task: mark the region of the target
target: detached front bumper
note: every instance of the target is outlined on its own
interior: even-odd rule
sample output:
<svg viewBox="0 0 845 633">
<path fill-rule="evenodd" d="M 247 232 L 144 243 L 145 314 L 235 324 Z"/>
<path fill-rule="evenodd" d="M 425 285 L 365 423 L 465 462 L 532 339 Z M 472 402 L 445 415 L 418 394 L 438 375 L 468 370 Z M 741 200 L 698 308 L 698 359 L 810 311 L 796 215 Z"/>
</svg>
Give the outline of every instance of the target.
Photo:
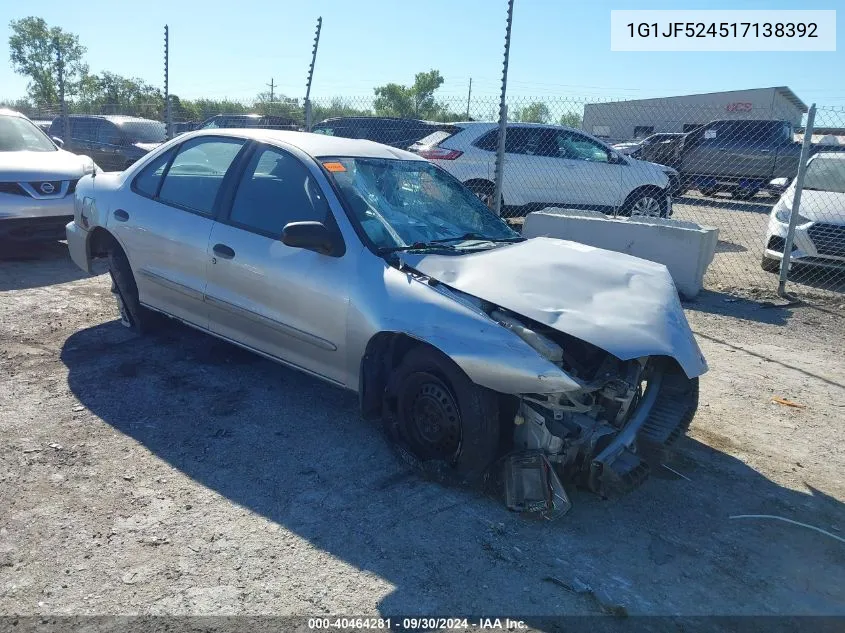
<svg viewBox="0 0 845 633">
<path fill-rule="evenodd" d="M 67 241 L 69 253 L 74 263 L 87 273 L 91 274 L 91 260 L 88 248 L 88 242 L 89 232 L 80 227 L 76 222 L 72 220 L 65 225 L 65 233 Z"/>
</svg>

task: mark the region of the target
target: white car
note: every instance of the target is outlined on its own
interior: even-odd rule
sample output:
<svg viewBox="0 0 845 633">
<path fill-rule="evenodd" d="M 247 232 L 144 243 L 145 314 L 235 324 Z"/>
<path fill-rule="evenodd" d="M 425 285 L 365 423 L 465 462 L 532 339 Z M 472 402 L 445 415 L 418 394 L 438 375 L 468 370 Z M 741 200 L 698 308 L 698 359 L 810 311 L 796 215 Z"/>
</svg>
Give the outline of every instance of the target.
<svg viewBox="0 0 845 633">
<path fill-rule="evenodd" d="M 790 260 L 795 263 L 845 268 L 845 153 L 833 152 L 823 152 L 815 155 L 808 162 Z M 795 191 L 794 181 L 783 194 L 772 210 L 765 241 L 765 250 L 761 265 L 764 270 L 772 272 L 779 270 L 783 254 Z"/>
<path fill-rule="evenodd" d="M 676 179 L 678 173 L 672 168 L 627 157 L 595 138 L 568 127 L 537 124 L 509 123 L 507 127 L 502 198 L 504 206 L 529 211 L 551 206 L 564 206 L 568 208 L 583 208 L 624 215 L 670 216 L 672 212 L 670 180 Z M 493 207 L 495 161 L 498 138 L 498 125 L 494 122 L 462 122 L 432 134 L 415 143 L 410 149 L 445 169 L 475 192 L 488 206 Z"/>
<path fill-rule="evenodd" d="M 76 184 L 83 175 L 94 173 L 96 166 L 91 158 L 73 154 L 63 150 L 37 126 L 25 116 L 15 111 L 0 109 L 0 241 L 28 241 L 38 239 L 64 239 L 66 223 L 74 217 L 74 192 Z"/>
</svg>

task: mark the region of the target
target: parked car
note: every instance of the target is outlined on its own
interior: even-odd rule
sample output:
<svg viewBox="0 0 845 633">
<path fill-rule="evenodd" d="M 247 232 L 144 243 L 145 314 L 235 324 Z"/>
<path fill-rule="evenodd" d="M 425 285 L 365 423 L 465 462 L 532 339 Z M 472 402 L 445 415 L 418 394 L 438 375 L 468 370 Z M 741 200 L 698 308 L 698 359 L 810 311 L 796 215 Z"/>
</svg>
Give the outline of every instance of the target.
<svg viewBox="0 0 845 633">
<path fill-rule="evenodd" d="M 790 259 L 794 264 L 845 268 L 845 153 L 830 153 L 815 154 L 808 162 Z M 785 247 L 785 241 L 793 205 L 795 186 L 793 181 L 772 209 L 765 240 L 765 250 L 761 265 L 764 270 L 774 272 L 779 270 Z"/>
<path fill-rule="evenodd" d="M 550 206 L 590 209 L 625 215 L 672 216 L 671 179 L 678 174 L 672 168 L 641 161 L 620 154 L 604 143 L 578 130 L 560 126 L 520 123 L 509 123 L 507 127 L 502 202 L 509 207 L 521 207 L 523 212 Z M 468 186 L 489 206 L 493 206 L 495 160 L 498 141 L 498 124 L 493 122 L 456 123 L 417 142 L 411 149 L 446 170 Z"/>
<path fill-rule="evenodd" d="M 617 151 L 625 155 L 632 155 L 636 157 L 642 147 L 646 146 L 659 144 L 663 146 L 669 146 L 674 148 L 672 141 L 683 135 L 682 133 L 655 133 L 643 139 L 613 144 L 612 147 Z M 655 148 L 657 150 L 651 159 L 654 162 L 662 164 L 664 163 L 656 157 L 660 154 L 659 148 Z"/>
<path fill-rule="evenodd" d="M 83 175 L 93 173 L 97 167 L 89 156 L 78 156 L 62 149 L 28 118 L 15 111 L 0 109 L 0 241 L 23 241 L 39 239 L 64 239 L 64 227 L 73 216 L 73 195 L 77 182 Z"/>
<path fill-rule="evenodd" d="M 101 168 L 108 171 L 123 170 L 166 140 L 165 123 L 143 118 L 115 115 L 69 115 L 70 138 L 65 145 L 65 149 L 77 153 L 89 154 Z M 51 125 L 49 134 L 54 137 L 65 138 L 62 117 L 57 117 Z"/>
<path fill-rule="evenodd" d="M 47 134 L 52 123 L 52 120 L 32 120 L 33 124 L 34 124 Z"/>
<path fill-rule="evenodd" d="M 448 129 L 450 125 L 440 123 L 414 119 L 390 117 L 337 117 L 324 120 L 312 127 L 312 132 L 334 136 L 357 139 L 366 139 L 402 149 L 406 149 L 420 139 L 440 130 Z"/>
<path fill-rule="evenodd" d="M 298 130 L 298 124 L 293 119 L 286 117 L 270 115 L 248 114 L 218 114 L 207 119 L 193 129 L 199 129 L 204 130 L 226 128 L 255 128 L 289 130 Z"/>
<path fill-rule="evenodd" d="M 790 122 L 781 120 L 716 120 L 679 137 L 671 143 L 673 151 L 669 152 L 664 145 L 642 147 L 639 156 L 649 161 L 662 162 L 675 168 L 680 172 L 683 189 L 698 189 L 703 195 L 714 195 L 719 192 L 728 192 L 738 199 L 751 199 L 760 191 L 766 189 L 772 180 L 783 178 L 793 179 L 797 173 L 801 144 L 794 140 L 794 130 Z M 844 149 L 836 146 L 815 146 L 814 151 L 835 151 Z"/>
<path fill-rule="evenodd" d="M 549 238 L 523 239 L 450 175 L 414 154 L 367 141 L 271 130 L 194 131 L 169 142 L 124 172 L 85 178 L 77 186 L 75 219 L 66 228 L 72 260 L 90 273 L 92 258 L 107 256 L 123 323 L 141 333 L 154 328 L 159 313 L 359 394 L 363 416 L 383 419 L 396 442 L 419 460 L 439 463 L 461 480 L 478 481 L 496 458 L 510 449 L 543 451 L 568 475 L 599 491 L 635 485 L 649 472 L 640 451 L 670 442 L 686 429 L 697 406 L 698 376 L 707 370 L 666 267 L 630 256 Z"/>
</svg>

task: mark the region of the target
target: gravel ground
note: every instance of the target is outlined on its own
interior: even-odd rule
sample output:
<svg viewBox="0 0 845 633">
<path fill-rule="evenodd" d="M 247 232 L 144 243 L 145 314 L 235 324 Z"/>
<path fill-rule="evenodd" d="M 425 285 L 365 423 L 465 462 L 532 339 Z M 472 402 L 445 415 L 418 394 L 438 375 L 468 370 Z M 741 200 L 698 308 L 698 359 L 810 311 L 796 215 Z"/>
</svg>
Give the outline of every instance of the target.
<svg viewBox="0 0 845 633">
<path fill-rule="evenodd" d="M 106 276 L 84 277 L 60 245 L 41 249 L 31 260 L 0 263 L 0 614 L 517 614 L 544 631 L 540 616 L 562 614 L 845 614 L 845 542 L 806 528 L 771 519 L 730 519 L 734 515 L 774 515 L 805 523 L 845 539 L 844 443 L 845 439 L 845 307 L 834 302 L 790 307 L 753 302 L 710 291 L 685 307 L 711 368 L 701 382 L 701 405 L 690 432 L 668 464 L 681 476 L 664 469 L 627 497 L 609 502 L 573 489 L 573 511 L 554 524 L 533 521 L 508 512 L 499 500 L 422 481 L 397 458 L 376 427 L 358 418 L 357 397 L 176 324 L 152 338 L 137 338 L 118 324 Z M 799 403 L 799 408 L 772 403 L 775 396 Z M 560 585 L 591 587 L 578 594 Z"/>
</svg>

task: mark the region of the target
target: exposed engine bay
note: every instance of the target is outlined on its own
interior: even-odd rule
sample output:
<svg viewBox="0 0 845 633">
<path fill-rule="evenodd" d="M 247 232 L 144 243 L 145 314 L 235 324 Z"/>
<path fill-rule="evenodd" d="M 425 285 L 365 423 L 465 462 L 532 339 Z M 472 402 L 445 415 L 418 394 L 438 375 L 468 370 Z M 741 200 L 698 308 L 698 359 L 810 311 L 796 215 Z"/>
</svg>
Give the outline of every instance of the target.
<svg viewBox="0 0 845 633">
<path fill-rule="evenodd" d="M 538 511 L 549 516 L 562 515 L 570 506 L 557 477 L 606 496 L 628 492 L 647 478 L 652 464 L 659 461 L 665 448 L 686 430 L 697 407 L 698 388 L 697 379 L 688 379 L 671 359 L 645 357 L 624 361 L 588 343 L 542 326 L 500 308 L 489 312 L 491 317 L 525 341 L 542 356 L 565 371 L 582 386 L 578 391 L 555 394 L 521 394 L 514 421 L 513 450 L 506 462 L 504 479 L 508 506 L 519 511 Z M 526 467 L 528 462 L 533 463 L 533 472 Z"/>
<path fill-rule="evenodd" d="M 505 459 L 503 482 L 507 506 L 514 511 L 538 513 L 550 519 L 566 513 L 571 506 L 561 480 L 589 489 L 605 497 L 625 493 L 640 484 L 648 477 L 651 467 L 659 462 L 666 448 L 685 432 L 697 408 L 698 378 L 688 379 L 674 360 L 658 357 L 643 357 L 624 361 L 593 345 L 461 292 L 449 288 L 447 292 L 480 310 L 524 341 L 541 356 L 567 373 L 580 387 L 577 391 L 551 394 L 521 393 L 513 421 L 512 449 Z"/>
</svg>

